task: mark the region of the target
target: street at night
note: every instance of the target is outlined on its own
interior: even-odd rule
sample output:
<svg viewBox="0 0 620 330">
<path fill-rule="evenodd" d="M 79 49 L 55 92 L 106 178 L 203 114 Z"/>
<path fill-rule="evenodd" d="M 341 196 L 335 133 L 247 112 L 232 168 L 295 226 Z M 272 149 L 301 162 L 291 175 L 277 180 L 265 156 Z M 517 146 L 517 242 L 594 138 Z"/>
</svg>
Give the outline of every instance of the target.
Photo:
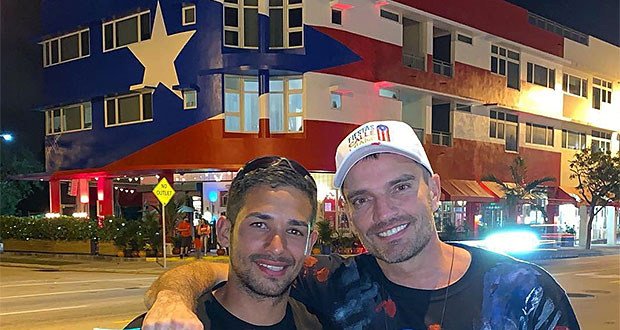
<svg viewBox="0 0 620 330">
<path fill-rule="evenodd" d="M 133 318 L 145 310 L 142 298 L 146 290 L 157 276 L 151 275 L 122 274 L 87 272 L 55 271 L 8 267 L 0 267 L 2 282 L 0 286 L 0 329 L 91 329 L 95 328 L 120 329 Z"/>
<path fill-rule="evenodd" d="M 149 285 L 156 279 L 156 275 L 106 273 L 100 272 L 44 271 L 30 268 L 0 267 L 2 282 L 0 286 L 0 329 L 43 329 L 47 330 L 72 329 L 120 329 L 132 318 L 145 311 L 143 296 Z M 620 319 L 618 311 L 620 307 L 620 254 L 612 254 L 601 256 L 537 261 L 550 272 L 567 292 L 583 329 L 610 330 L 619 329 Z"/>
<path fill-rule="evenodd" d="M 135 0 L 131 1 L 37 0 L 0 0 L 0 329 L 69 329 L 118 330 L 146 311 L 144 296 L 151 284 L 148 318 L 134 320 L 145 330 L 198 329 L 260 329 L 577 330 L 620 330 L 620 0 Z M 199 298 L 192 312 L 186 297 L 223 278 L 228 267 L 227 281 Z M 196 257 L 217 264 L 193 263 Z"/>
</svg>

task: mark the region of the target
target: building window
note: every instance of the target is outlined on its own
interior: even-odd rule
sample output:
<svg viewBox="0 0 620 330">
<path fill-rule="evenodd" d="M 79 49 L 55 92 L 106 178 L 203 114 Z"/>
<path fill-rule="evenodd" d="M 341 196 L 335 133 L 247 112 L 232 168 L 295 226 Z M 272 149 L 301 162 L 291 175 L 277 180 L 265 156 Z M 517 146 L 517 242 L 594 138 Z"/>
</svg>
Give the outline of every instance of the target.
<svg viewBox="0 0 620 330">
<path fill-rule="evenodd" d="M 398 14 L 387 10 L 381 9 L 380 12 L 380 16 L 387 19 L 400 23 L 400 15 Z"/>
<path fill-rule="evenodd" d="M 257 77 L 247 77 L 225 76 L 225 99 L 224 103 L 225 119 L 225 130 L 232 132 L 258 132 L 258 120 L 259 116 L 258 101 L 258 81 Z"/>
<path fill-rule="evenodd" d="M 397 90 L 395 90 L 384 88 L 380 88 L 379 91 L 379 96 L 397 100 L 399 100 L 399 94 Z"/>
<path fill-rule="evenodd" d="M 43 47 L 43 66 L 46 67 L 54 65 L 89 56 L 90 51 L 89 42 L 89 29 L 79 31 L 58 37 L 46 40 L 41 43 Z"/>
<path fill-rule="evenodd" d="M 518 89 L 520 88 L 520 53 L 495 45 L 491 45 L 491 72 L 505 76 L 507 80 L 507 87 Z"/>
<path fill-rule="evenodd" d="M 597 151 L 605 152 L 610 151 L 611 143 L 611 133 L 601 132 L 603 131 L 592 130 L 592 136 L 591 147 L 593 152 L 599 152 Z"/>
<path fill-rule="evenodd" d="M 332 24 L 342 25 L 342 11 L 337 9 L 332 8 L 331 11 L 331 20 Z"/>
<path fill-rule="evenodd" d="M 587 79 L 583 79 L 575 76 L 564 73 L 563 76 L 562 87 L 564 92 L 578 96 L 587 98 Z"/>
<path fill-rule="evenodd" d="M 471 105 L 456 103 L 455 109 L 459 111 L 470 112 L 471 112 Z"/>
<path fill-rule="evenodd" d="M 270 32 L 270 48 L 291 48 L 303 46 L 303 8 L 302 0 L 269 0 Z"/>
<path fill-rule="evenodd" d="M 592 107 L 596 109 L 601 109 L 601 102 L 611 104 L 612 88 L 612 82 L 597 78 L 593 78 L 593 88 Z"/>
<path fill-rule="evenodd" d="M 543 145 L 553 146 L 553 137 L 554 131 L 553 127 L 529 123 L 526 123 L 526 142 L 529 143 Z"/>
<path fill-rule="evenodd" d="M 584 149 L 586 146 L 586 134 L 563 129 L 562 132 L 562 148 L 578 150 Z"/>
<path fill-rule="evenodd" d="M 195 24 L 196 22 L 196 6 L 193 4 L 189 5 L 184 5 L 182 9 L 182 24 L 183 26 Z"/>
<path fill-rule="evenodd" d="M 231 132 L 258 132 L 259 116 L 258 93 L 258 81 L 257 77 L 226 76 L 224 77 L 225 83 L 225 99 L 224 103 L 225 117 L 225 130 Z M 272 77 L 269 82 L 269 118 L 271 132 L 298 132 L 303 131 L 303 83 L 301 77 Z"/>
<path fill-rule="evenodd" d="M 471 45 L 473 44 L 473 39 L 471 37 L 461 34 L 457 34 L 457 40 Z"/>
<path fill-rule="evenodd" d="M 146 11 L 111 21 L 103 23 L 103 47 L 104 51 L 107 51 L 115 49 L 134 43 L 150 39 L 151 35 L 150 11 Z"/>
<path fill-rule="evenodd" d="M 331 92 L 331 109 L 341 109 L 342 105 L 342 95 L 339 93 L 337 93 Z"/>
<path fill-rule="evenodd" d="M 92 107 L 90 102 L 85 102 L 83 103 L 70 105 L 45 111 L 46 135 L 49 135 L 58 133 L 78 131 L 92 128 Z"/>
<path fill-rule="evenodd" d="M 224 42 L 225 46 L 229 46 L 245 48 L 257 48 L 259 39 L 258 30 L 258 0 L 224 0 Z"/>
<path fill-rule="evenodd" d="M 197 92 L 194 90 L 184 90 L 183 93 L 183 97 L 184 109 L 193 109 L 197 108 Z"/>
<path fill-rule="evenodd" d="M 269 88 L 270 92 L 269 106 L 270 132 L 299 132 L 303 131 L 303 82 L 302 77 L 272 77 L 269 82 L 270 86 Z"/>
<path fill-rule="evenodd" d="M 546 67 L 535 64 L 528 62 L 527 65 L 527 82 L 554 89 L 555 85 L 555 70 L 546 68 Z"/>
<path fill-rule="evenodd" d="M 489 136 L 492 138 L 501 139 L 505 141 L 505 150 L 510 151 L 518 151 L 517 147 L 518 133 L 518 117 L 515 115 L 502 112 L 501 111 L 491 110 L 490 113 L 490 127 Z"/>
<path fill-rule="evenodd" d="M 440 101 L 433 99 L 431 118 L 431 143 L 435 145 L 445 146 L 449 147 L 452 146 L 452 135 L 451 131 L 452 127 L 451 122 L 451 103 L 440 103 Z"/>
<path fill-rule="evenodd" d="M 140 122 L 151 121 L 153 117 L 152 100 L 152 93 L 151 91 L 138 94 L 130 94 L 106 98 L 104 103 L 105 105 L 105 125 L 106 127 L 118 125 L 136 123 Z"/>
</svg>

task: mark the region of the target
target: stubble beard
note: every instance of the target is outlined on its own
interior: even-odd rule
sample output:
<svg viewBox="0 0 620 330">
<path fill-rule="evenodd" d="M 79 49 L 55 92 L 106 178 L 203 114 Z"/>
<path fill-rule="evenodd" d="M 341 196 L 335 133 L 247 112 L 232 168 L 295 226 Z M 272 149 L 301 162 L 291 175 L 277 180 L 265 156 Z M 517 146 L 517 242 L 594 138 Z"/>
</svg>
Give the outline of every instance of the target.
<svg viewBox="0 0 620 330">
<path fill-rule="evenodd" d="M 390 219 L 382 223 L 373 225 L 364 235 L 359 235 L 362 242 L 371 254 L 378 259 L 390 264 L 400 263 L 408 260 L 418 255 L 427 245 L 431 239 L 431 230 L 425 225 L 428 219 L 421 219 L 412 215 L 402 215 Z M 389 228 L 391 224 L 400 223 L 406 222 L 410 225 L 406 230 L 413 232 L 414 236 L 411 238 L 404 237 L 394 241 L 388 242 L 386 247 L 381 247 L 375 244 L 377 232 L 382 229 Z"/>
<path fill-rule="evenodd" d="M 260 278 L 253 272 L 252 268 L 253 260 L 258 258 L 275 260 L 267 255 L 258 254 L 254 254 L 247 257 L 247 263 L 237 264 L 236 259 L 231 250 L 231 256 L 230 261 L 232 270 L 234 274 L 238 279 L 238 283 L 239 287 L 256 300 L 274 300 L 274 304 L 280 302 L 288 292 L 294 280 L 293 275 L 285 275 L 283 279 L 265 278 Z M 294 267 L 296 263 L 294 259 L 290 267 Z M 274 284 L 270 285 L 264 282 L 270 282 Z M 296 276 L 296 272 L 291 272 Z"/>
</svg>

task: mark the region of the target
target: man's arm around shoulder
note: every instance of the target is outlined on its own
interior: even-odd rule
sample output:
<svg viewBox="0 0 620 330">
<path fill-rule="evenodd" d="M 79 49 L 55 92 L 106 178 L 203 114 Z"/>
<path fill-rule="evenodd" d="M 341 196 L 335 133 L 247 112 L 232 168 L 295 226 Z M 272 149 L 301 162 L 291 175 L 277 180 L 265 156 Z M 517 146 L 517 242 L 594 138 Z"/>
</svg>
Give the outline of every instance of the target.
<svg viewBox="0 0 620 330">
<path fill-rule="evenodd" d="M 144 300 L 146 306 L 149 310 L 143 324 L 143 329 L 149 330 L 172 329 L 183 329 L 196 330 L 203 329 L 202 325 L 194 313 L 198 297 L 204 292 L 227 278 L 228 264 L 202 261 L 198 261 L 176 267 L 163 274 L 154 282 L 146 293 Z"/>
</svg>

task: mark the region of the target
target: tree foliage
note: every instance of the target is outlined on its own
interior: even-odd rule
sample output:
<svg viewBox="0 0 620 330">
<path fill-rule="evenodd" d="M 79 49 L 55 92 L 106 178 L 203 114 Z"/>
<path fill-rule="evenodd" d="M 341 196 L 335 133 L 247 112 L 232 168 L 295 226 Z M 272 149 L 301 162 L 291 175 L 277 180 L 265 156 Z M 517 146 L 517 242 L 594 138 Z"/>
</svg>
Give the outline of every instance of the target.
<svg viewBox="0 0 620 330">
<path fill-rule="evenodd" d="M 605 152 L 588 149 L 584 149 L 576 154 L 570 162 L 571 179 L 576 179 L 578 184 L 576 188 L 579 192 L 581 198 L 587 203 L 589 211 L 588 215 L 586 234 L 587 232 L 585 248 L 590 250 L 591 244 L 591 234 L 594 218 L 605 206 L 614 201 L 620 200 L 620 152 L 613 156 L 610 151 Z"/>
<path fill-rule="evenodd" d="M 505 195 L 505 201 L 508 211 L 509 219 L 516 224 L 516 207 L 519 203 L 524 202 L 530 205 L 541 212 L 546 219 L 547 217 L 545 208 L 536 202 L 546 197 L 546 192 L 538 187 L 545 183 L 557 181 L 556 179 L 549 176 L 528 181 L 527 174 L 527 167 L 525 161 L 521 156 L 516 156 L 509 168 L 513 183 L 507 183 L 492 174 L 483 177 L 481 180 L 495 182 L 500 186 Z"/>
<path fill-rule="evenodd" d="M 43 171 L 44 167 L 34 156 L 33 153 L 26 149 L 17 149 L 3 147 L 3 154 L 0 162 L 0 214 L 9 215 L 16 215 L 18 203 L 34 193 L 34 189 L 42 189 L 41 183 L 36 181 L 30 181 L 16 180 L 12 177 L 19 174 L 25 174 L 39 172 Z"/>
</svg>

